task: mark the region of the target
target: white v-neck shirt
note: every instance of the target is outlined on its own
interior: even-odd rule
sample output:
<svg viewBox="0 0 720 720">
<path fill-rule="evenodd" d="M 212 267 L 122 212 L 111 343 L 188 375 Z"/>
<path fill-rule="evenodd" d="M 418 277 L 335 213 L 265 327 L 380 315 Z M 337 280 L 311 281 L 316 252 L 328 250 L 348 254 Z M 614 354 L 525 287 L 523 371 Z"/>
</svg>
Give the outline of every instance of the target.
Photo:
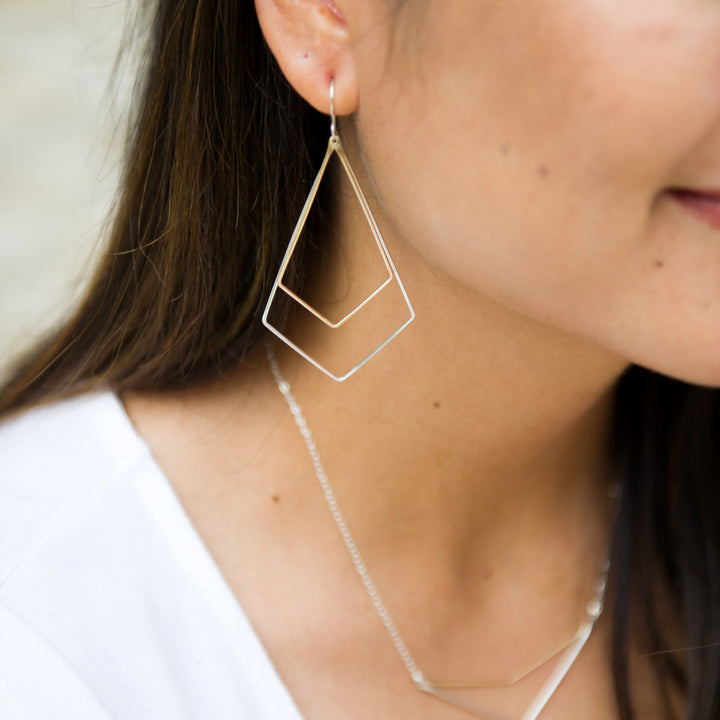
<svg viewBox="0 0 720 720">
<path fill-rule="evenodd" d="M 302 720 L 299 713 L 238 602 L 168 482 L 114 394 L 107 392 L 36 408 L 0 426 L 0 717 L 4 720 L 221 720 Z"/>
</svg>

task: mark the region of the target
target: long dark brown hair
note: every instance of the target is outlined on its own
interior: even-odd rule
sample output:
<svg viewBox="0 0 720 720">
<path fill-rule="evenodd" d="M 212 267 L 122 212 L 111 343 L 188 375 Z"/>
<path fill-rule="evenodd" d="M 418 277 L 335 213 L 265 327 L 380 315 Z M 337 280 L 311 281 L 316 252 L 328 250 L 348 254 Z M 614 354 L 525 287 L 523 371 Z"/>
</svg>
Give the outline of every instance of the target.
<svg viewBox="0 0 720 720">
<path fill-rule="evenodd" d="M 24 358 L 0 392 L 0 415 L 102 387 L 118 392 L 188 387 L 223 373 L 242 359 L 263 335 L 259 314 L 327 140 L 327 120 L 310 109 L 287 84 L 264 43 L 251 0 L 159 0 L 149 4 L 154 14 L 123 177 L 110 231 L 108 249 L 85 299 L 69 321 Z M 623 490 L 612 553 L 612 660 L 620 718 L 633 718 L 630 642 L 638 637 L 645 652 L 652 653 L 658 693 L 683 697 L 688 720 L 718 720 L 720 709 L 720 391 L 695 387 L 634 366 L 618 381 L 612 453 Z M 678 652 L 666 630 L 668 616 L 679 626 L 684 652 Z M 298 263 L 296 284 L 302 282 L 303 262 Z"/>
</svg>

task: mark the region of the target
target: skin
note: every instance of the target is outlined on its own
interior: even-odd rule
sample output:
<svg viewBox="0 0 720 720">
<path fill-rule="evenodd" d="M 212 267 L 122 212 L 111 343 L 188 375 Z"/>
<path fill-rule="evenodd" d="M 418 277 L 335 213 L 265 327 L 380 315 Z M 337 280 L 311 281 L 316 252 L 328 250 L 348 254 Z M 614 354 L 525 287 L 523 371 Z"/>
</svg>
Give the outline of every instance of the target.
<svg viewBox="0 0 720 720">
<path fill-rule="evenodd" d="M 462 681 L 507 674 L 548 652 L 573 633 L 606 548 L 613 510 L 605 491 L 611 476 L 606 450 L 613 386 L 630 362 L 703 385 L 720 383 L 720 234 L 674 200 L 667 190 L 720 188 L 720 4 L 706 0 L 529 0 L 430 0 L 406 3 L 389 22 L 387 0 L 255 0 L 262 29 L 284 73 L 308 102 L 327 112 L 329 79 L 334 77 L 341 137 L 416 309 L 417 319 L 399 338 L 347 382 L 337 386 L 291 352 L 278 348 L 280 363 L 313 430 L 329 476 L 369 568 L 419 663 L 431 676 Z M 152 450 L 305 716 L 309 718 L 461 718 L 465 715 L 414 691 L 360 584 L 327 510 L 301 439 L 259 351 L 234 375 L 188 393 L 124 397 L 130 416 Z M 310 290 L 320 307 L 333 312 L 378 283 L 376 252 L 364 236 L 364 222 L 350 192 L 341 192 L 337 227 L 338 251 L 330 258 L 322 289 Z M 557 718 L 614 718 L 604 618 L 549 707 Z M 303 343 L 332 358 L 338 341 L 308 323 L 292 329 Z M 642 717 L 660 716 L 638 649 L 636 684 Z M 506 690 L 497 711 L 519 718 L 525 689 Z M 359 323 L 352 341 L 372 343 L 373 325 Z M 398 311 L 380 304 L 378 322 Z"/>
<path fill-rule="evenodd" d="M 425 257 L 461 283 L 532 318 L 592 342 L 624 358 L 692 382 L 720 384 L 720 247 L 717 231 L 702 224 L 662 193 L 671 186 L 720 188 L 720 81 L 719 11 L 716 3 L 645 0 L 628 8 L 605 2 L 555 2 L 507 3 L 470 1 L 420 4 L 412 50 L 385 68 L 364 72 L 384 41 L 358 42 L 359 96 L 357 126 L 379 199 L 398 233 Z"/>
</svg>

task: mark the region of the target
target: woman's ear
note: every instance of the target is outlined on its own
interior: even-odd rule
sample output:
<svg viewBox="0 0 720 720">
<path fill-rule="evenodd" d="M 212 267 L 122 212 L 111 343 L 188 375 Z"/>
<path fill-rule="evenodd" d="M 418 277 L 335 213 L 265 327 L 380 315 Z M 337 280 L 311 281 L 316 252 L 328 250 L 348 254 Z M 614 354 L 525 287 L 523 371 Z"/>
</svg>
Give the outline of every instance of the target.
<svg viewBox="0 0 720 720">
<path fill-rule="evenodd" d="M 288 81 L 303 98 L 320 112 L 329 113 L 329 89 L 331 79 L 335 80 L 335 94 L 334 104 L 336 115 L 349 115 L 357 109 L 358 97 L 355 64 L 346 20 L 340 8 L 341 1 L 327 0 L 255 0 L 256 10 L 261 28 L 270 49 Z"/>
</svg>

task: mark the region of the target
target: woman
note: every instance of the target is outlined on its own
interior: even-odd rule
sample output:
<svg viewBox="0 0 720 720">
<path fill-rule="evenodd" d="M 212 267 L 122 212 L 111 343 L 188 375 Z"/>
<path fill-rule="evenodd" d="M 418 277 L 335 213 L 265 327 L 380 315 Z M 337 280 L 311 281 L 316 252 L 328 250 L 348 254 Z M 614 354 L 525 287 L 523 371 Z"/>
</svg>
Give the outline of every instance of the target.
<svg viewBox="0 0 720 720">
<path fill-rule="evenodd" d="M 720 469 L 718 395 L 720 380 L 720 4 L 679 0 L 516 2 L 512 0 L 288 0 L 159 2 L 156 6 L 142 94 L 106 258 L 76 317 L 26 360 L 3 391 L 0 469 L 4 528 L 1 593 L 7 706 L 19 717 L 242 718 L 717 718 L 720 714 Z M 330 103 L 360 194 L 334 152 L 286 268 L 281 262 L 331 137 Z M 389 255 L 362 209 L 367 197 Z"/>
</svg>

